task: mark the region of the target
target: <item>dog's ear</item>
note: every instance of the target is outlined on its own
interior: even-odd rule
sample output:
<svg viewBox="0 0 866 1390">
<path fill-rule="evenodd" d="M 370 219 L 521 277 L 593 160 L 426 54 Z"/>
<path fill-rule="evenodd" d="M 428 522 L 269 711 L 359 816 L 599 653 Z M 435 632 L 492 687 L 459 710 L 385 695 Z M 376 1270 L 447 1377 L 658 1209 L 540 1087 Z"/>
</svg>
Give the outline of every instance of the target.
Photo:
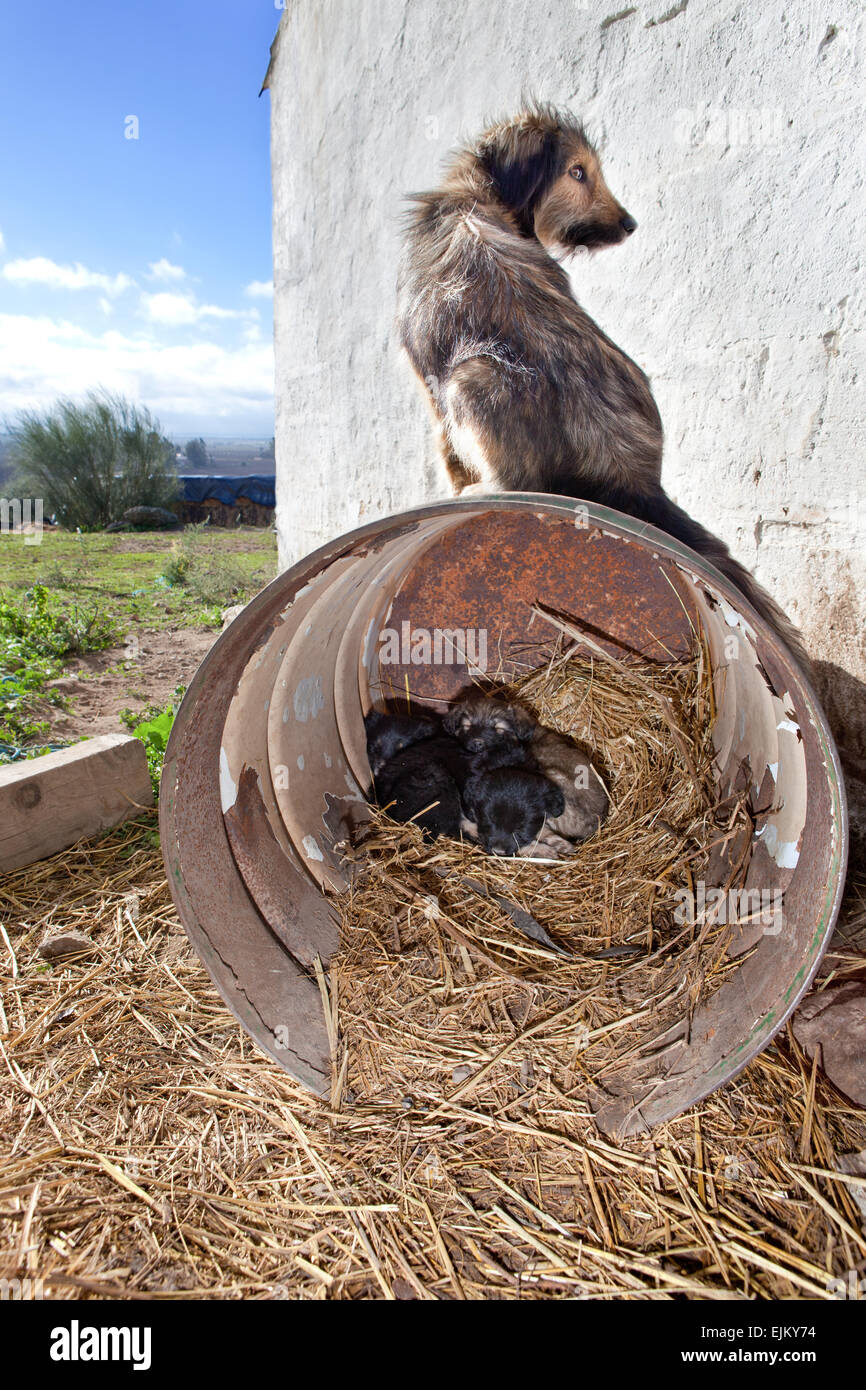
<svg viewBox="0 0 866 1390">
<path fill-rule="evenodd" d="M 542 122 L 529 118 L 495 127 L 481 138 L 476 152 L 493 181 L 499 198 L 531 229 L 531 213 L 537 199 L 556 175 L 559 147 L 559 133 Z"/>
<path fill-rule="evenodd" d="M 565 799 L 561 789 L 545 778 L 546 785 L 543 794 L 542 802 L 545 814 L 554 818 L 562 814 L 565 809 Z"/>
<path fill-rule="evenodd" d="M 452 707 L 443 717 L 442 724 L 444 731 L 448 734 L 456 737 L 459 733 L 460 721 L 463 711 L 462 703 Z"/>
</svg>

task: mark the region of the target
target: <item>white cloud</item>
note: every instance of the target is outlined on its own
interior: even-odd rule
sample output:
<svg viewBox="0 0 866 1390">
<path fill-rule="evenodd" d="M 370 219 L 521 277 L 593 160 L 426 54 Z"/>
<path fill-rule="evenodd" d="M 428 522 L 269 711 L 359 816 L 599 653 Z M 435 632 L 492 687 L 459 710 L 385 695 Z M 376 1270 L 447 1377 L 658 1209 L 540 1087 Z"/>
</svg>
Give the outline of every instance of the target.
<svg viewBox="0 0 866 1390">
<path fill-rule="evenodd" d="M 164 257 L 157 261 L 149 264 L 149 278 L 161 281 L 179 281 L 187 278 L 187 273 L 182 267 L 175 265 Z"/>
<path fill-rule="evenodd" d="M 61 397 L 80 397 L 99 385 L 119 392 L 152 408 L 166 429 L 191 427 L 196 419 L 204 429 L 208 419 L 234 421 L 243 429 L 255 427 L 272 434 L 273 356 L 270 342 L 225 347 L 213 342 L 194 341 L 168 346 L 149 333 L 133 337 L 113 329 L 92 333 L 68 321 L 0 313 L 0 416 L 11 416 L 24 408 L 45 408 Z"/>
<path fill-rule="evenodd" d="M 204 319 L 249 319 L 258 316 L 256 310 L 235 310 L 209 304 L 198 305 L 190 295 L 166 292 L 152 294 L 144 293 L 141 298 L 141 306 L 144 314 L 151 322 L 177 326 L 189 325 L 197 323 Z"/>
<path fill-rule="evenodd" d="M 200 318 L 232 319 L 244 319 L 259 318 L 257 309 L 241 310 L 232 310 L 213 305 L 207 304 L 199 307 L 198 312 Z"/>
<path fill-rule="evenodd" d="M 245 288 L 245 294 L 251 297 L 266 298 L 273 298 L 273 286 L 272 282 L 254 281 L 248 284 Z"/>
<path fill-rule="evenodd" d="M 197 317 L 196 306 L 191 298 L 185 295 L 166 292 L 151 294 L 142 294 L 141 302 L 144 313 L 152 322 L 173 325 L 186 325 L 195 324 Z"/>
<path fill-rule="evenodd" d="M 5 246 L 5 240 L 1 229 L 0 232 L 0 253 L 4 252 Z"/>
<path fill-rule="evenodd" d="M 24 285 L 31 284 L 42 284 L 52 288 L 73 290 L 90 289 L 99 289 L 108 295 L 118 294 L 134 285 L 135 281 L 123 273 L 112 276 L 90 270 L 77 262 L 73 265 L 61 265 L 46 257 L 19 258 L 6 263 L 0 273 L 7 281 Z"/>
<path fill-rule="evenodd" d="M 98 303 L 100 308 L 104 314 L 109 315 L 113 314 L 114 310 L 114 306 L 106 297 L 100 297 Z"/>
</svg>

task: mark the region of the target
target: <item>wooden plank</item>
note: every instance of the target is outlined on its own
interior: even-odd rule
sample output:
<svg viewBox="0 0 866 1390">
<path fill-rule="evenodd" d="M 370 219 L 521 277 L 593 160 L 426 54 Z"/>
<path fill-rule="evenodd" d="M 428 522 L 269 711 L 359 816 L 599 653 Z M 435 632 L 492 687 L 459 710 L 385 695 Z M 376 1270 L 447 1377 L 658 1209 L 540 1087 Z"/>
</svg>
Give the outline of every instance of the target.
<svg viewBox="0 0 866 1390">
<path fill-rule="evenodd" d="M 95 835 L 153 806 L 153 795 L 144 746 L 140 740 L 125 734 L 109 734 L 86 740 L 57 752 L 0 767 L 0 871 L 5 873 L 56 853 L 84 837 Z"/>
</svg>

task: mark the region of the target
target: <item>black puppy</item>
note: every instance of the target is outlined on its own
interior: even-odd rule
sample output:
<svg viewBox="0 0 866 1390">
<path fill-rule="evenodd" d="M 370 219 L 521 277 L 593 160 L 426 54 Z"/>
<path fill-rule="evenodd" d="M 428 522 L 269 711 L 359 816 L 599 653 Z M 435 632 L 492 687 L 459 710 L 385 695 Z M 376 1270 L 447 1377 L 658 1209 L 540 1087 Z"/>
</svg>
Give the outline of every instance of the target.
<svg viewBox="0 0 866 1390">
<path fill-rule="evenodd" d="M 458 838 L 464 829 L 468 833 L 471 829 L 463 813 L 461 793 L 472 771 L 471 758 L 456 740 L 444 734 L 437 734 L 403 748 L 383 764 L 375 777 L 376 799 L 394 819 L 403 822 L 412 820 L 423 828 L 426 838 L 444 835 Z"/>
<path fill-rule="evenodd" d="M 440 731 L 440 724 L 432 718 L 392 715 L 373 709 L 367 714 L 364 721 L 367 740 L 367 750 L 371 773 L 375 779 L 385 764 L 403 749 L 432 737 Z"/>
<path fill-rule="evenodd" d="M 475 824 L 468 829 L 488 853 L 496 855 L 531 855 L 548 818 L 561 815 L 565 808 L 565 801 L 562 791 L 541 774 L 525 767 L 501 766 L 475 773 L 467 780 L 463 793 L 463 802 L 467 817 Z"/>
</svg>

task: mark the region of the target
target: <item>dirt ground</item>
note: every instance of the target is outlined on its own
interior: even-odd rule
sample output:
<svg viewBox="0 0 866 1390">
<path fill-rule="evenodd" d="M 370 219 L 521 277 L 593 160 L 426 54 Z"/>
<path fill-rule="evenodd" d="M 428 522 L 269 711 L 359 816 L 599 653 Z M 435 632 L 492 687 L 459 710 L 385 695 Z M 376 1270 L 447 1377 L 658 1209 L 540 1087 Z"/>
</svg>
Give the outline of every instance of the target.
<svg viewBox="0 0 866 1390">
<path fill-rule="evenodd" d="M 52 687 L 68 698 L 69 707 L 65 709 L 43 702 L 39 709 L 39 717 L 48 720 L 51 730 L 44 738 L 53 743 L 71 742 L 79 738 L 126 731 L 119 716 L 122 709 L 143 710 L 151 704 L 164 708 L 171 705 L 177 685 L 187 685 L 218 635 L 215 629 L 180 628 L 176 630 L 151 630 L 132 635 L 137 647 L 116 647 L 74 659 L 70 663 L 70 673 L 51 682 Z M 130 650 L 135 652 L 134 659 L 129 659 Z"/>
</svg>

